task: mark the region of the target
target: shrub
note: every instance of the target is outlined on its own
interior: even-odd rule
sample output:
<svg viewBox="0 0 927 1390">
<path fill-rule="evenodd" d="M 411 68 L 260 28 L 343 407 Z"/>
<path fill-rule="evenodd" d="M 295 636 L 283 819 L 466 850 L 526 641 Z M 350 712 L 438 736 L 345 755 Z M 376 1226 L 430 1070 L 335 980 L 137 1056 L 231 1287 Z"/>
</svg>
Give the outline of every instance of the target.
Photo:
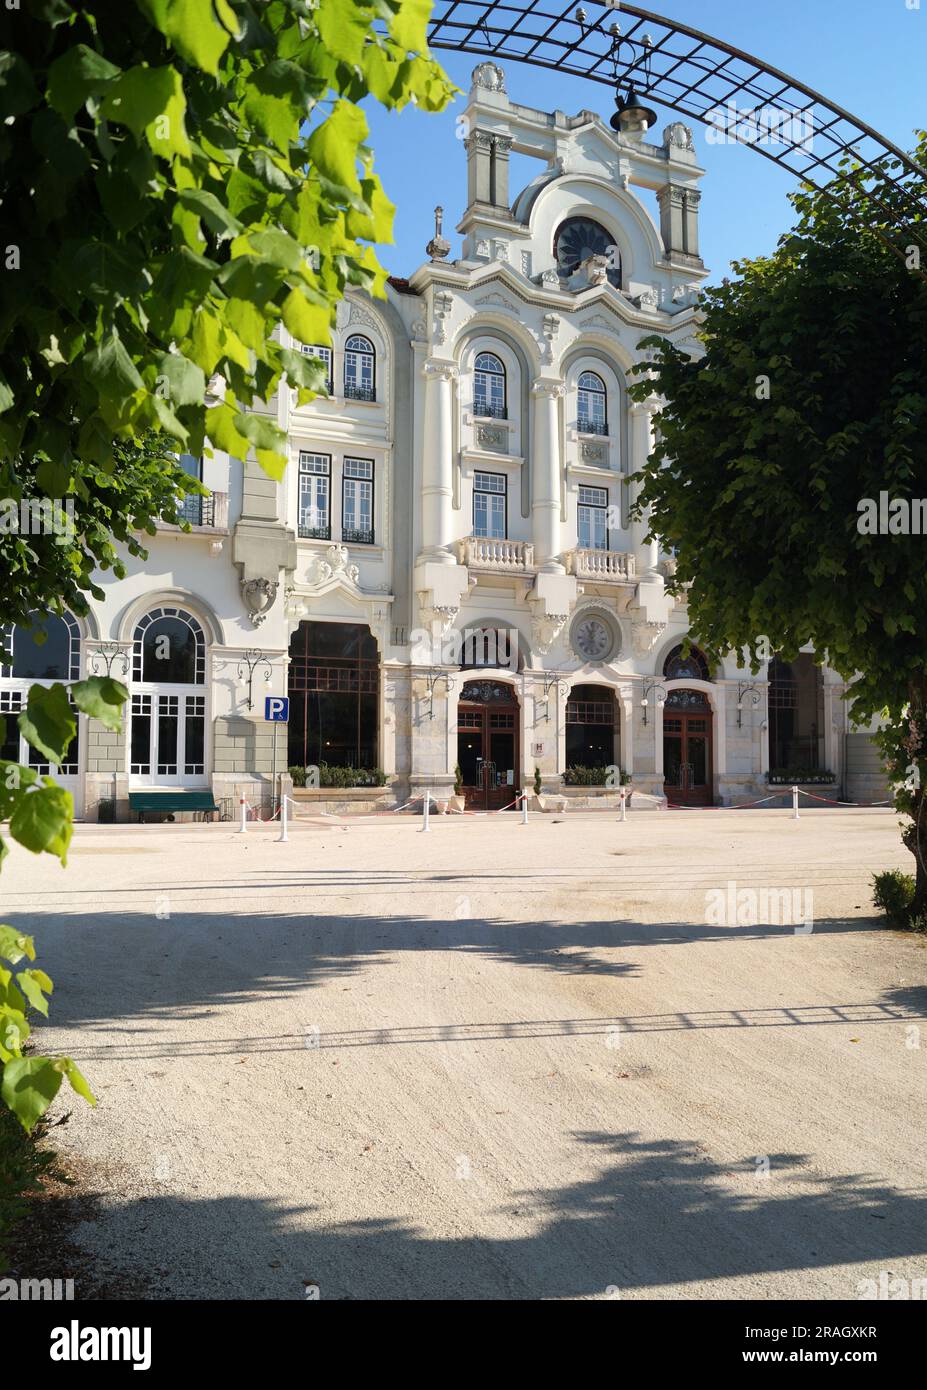
<svg viewBox="0 0 927 1390">
<path fill-rule="evenodd" d="M 542 777 L 540 768 L 536 765 L 534 773 L 534 791 L 537 796 L 540 796 L 542 791 Z"/>
<path fill-rule="evenodd" d="M 604 766 L 590 768 L 589 767 L 568 767 L 563 774 L 563 781 L 565 785 L 585 786 L 602 786 L 606 785 L 608 775 L 607 770 Z"/>
<path fill-rule="evenodd" d="M 463 780 L 462 771 L 460 765 L 456 764 L 454 768 L 454 793 L 459 796 L 462 792 L 463 784 Z"/>
<path fill-rule="evenodd" d="M 294 786 L 295 787 L 305 787 L 306 783 L 307 773 L 306 767 L 292 766 L 287 769 Z"/>
<path fill-rule="evenodd" d="M 914 898 L 915 888 L 915 877 L 895 869 L 872 875 L 873 902 L 885 915 L 892 925 L 906 927 L 914 924 L 909 922 L 909 910 Z"/>
</svg>

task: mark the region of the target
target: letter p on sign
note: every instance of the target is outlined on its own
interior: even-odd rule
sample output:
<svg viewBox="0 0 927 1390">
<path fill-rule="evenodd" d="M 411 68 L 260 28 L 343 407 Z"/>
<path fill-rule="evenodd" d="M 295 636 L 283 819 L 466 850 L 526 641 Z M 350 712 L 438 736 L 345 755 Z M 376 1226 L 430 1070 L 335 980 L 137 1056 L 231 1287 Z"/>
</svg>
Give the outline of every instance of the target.
<svg viewBox="0 0 927 1390">
<path fill-rule="evenodd" d="M 289 698 L 285 697 L 267 696 L 265 700 L 265 720 L 272 722 L 288 722 Z"/>
</svg>

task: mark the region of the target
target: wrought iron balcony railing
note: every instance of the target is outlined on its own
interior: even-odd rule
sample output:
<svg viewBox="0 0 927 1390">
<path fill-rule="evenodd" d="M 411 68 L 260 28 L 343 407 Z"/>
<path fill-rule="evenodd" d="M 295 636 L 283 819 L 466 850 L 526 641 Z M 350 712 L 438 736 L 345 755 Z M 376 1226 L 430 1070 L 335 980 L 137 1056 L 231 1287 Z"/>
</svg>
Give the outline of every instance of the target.
<svg viewBox="0 0 927 1390">
<path fill-rule="evenodd" d="M 482 400 L 476 400 L 474 403 L 474 413 L 477 417 L 507 420 L 507 407 L 503 405 L 495 404 Z"/>
<path fill-rule="evenodd" d="M 586 434 L 590 434 L 607 437 L 608 435 L 608 423 L 589 419 L 580 418 L 578 421 L 578 432 Z"/>
<path fill-rule="evenodd" d="M 162 528 L 171 529 L 175 526 L 179 527 L 186 523 L 195 529 L 228 530 L 228 492 L 211 492 L 207 495 L 191 494 L 187 496 L 178 504 L 175 521 L 171 522 L 163 519 L 156 523 Z"/>
<path fill-rule="evenodd" d="M 376 402 L 376 388 L 348 382 L 345 382 L 343 392 L 344 399 L 356 400 L 368 402 Z"/>
<path fill-rule="evenodd" d="M 374 532 L 373 528 L 366 529 L 360 528 L 343 528 L 342 533 L 342 538 L 343 542 L 354 544 L 363 544 L 370 545 L 374 544 Z"/>
<path fill-rule="evenodd" d="M 298 527 L 298 534 L 299 538 L 321 540 L 331 540 L 331 530 L 330 525 L 316 526 L 300 523 Z"/>
</svg>

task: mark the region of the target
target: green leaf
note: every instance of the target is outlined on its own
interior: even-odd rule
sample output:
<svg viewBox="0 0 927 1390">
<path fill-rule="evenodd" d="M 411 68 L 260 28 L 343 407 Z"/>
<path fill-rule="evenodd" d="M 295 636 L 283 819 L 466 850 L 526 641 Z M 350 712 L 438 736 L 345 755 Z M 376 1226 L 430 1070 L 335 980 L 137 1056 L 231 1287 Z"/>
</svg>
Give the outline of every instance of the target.
<svg viewBox="0 0 927 1390">
<path fill-rule="evenodd" d="M 243 225 L 213 193 L 200 189 L 182 189 L 178 196 L 181 204 L 201 217 L 220 242 L 231 236 L 238 236 L 243 230 Z"/>
<path fill-rule="evenodd" d="M 18 1118 L 27 1132 L 31 1130 L 47 1109 L 56 1096 L 67 1068 L 62 1069 L 59 1061 L 69 1059 L 55 1059 L 44 1057 L 15 1058 L 5 1063 L 0 1088 L 2 1099 Z"/>
<path fill-rule="evenodd" d="M 165 158 L 175 154 L 188 157 L 191 151 L 185 128 L 186 102 L 179 73 L 172 67 L 155 68 L 136 66 L 123 73 L 108 89 L 101 105 L 102 112 L 107 118 L 123 123 L 137 135 L 144 133 L 153 152 Z"/>
<path fill-rule="evenodd" d="M 111 82 L 120 75 L 120 69 L 97 52 L 83 44 L 78 44 L 53 62 L 48 71 L 47 84 L 47 101 L 68 122 L 89 96 L 103 93 Z"/>
<path fill-rule="evenodd" d="M 20 54 L 8 52 L 0 52 L 0 118 L 15 117 L 31 109 L 39 100 L 39 93 L 34 81 L 28 64 Z M 8 24 L 14 22 L 8 18 Z"/>
<path fill-rule="evenodd" d="M 10 832 L 14 839 L 34 853 L 48 852 L 53 854 L 65 864 L 72 831 L 73 799 L 70 793 L 47 778 L 43 787 L 27 791 L 21 798 L 10 819 Z"/>
<path fill-rule="evenodd" d="M 30 687 L 26 709 L 18 715 L 18 726 L 30 745 L 56 764 L 60 764 L 76 732 L 76 721 L 69 702 L 67 688 L 58 682 L 49 687 L 34 685 Z"/>
<path fill-rule="evenodd" d="M 360 184 L 357 172 L 357 149 L 369 133 L 366 118 L 359 108 L 344 100 L 339 100 L 328 118 L 314 130 L 307 144 L 307 152 L 310 162 L 330 181 L 360 195 Z"/>
<path fill-rule="evenodd" d="M 48 1003 L 45 997 L 45 993 L 50 993 L 53 988 L 52 980 L 41 970 L 24 970 L 17 973 L 17 981 L 23 993 L 31 1006 L 46 1017 L 48 1016 Z"/>
<path fill-rule="evenodd" d="M 35 960 L 35 948 L 33 938 L 13 927 L 3 923 L 0 927 L 0 958 L 4 958 L 14 964 L 25 958 Z"/>
<path fill-rule="evenodd" d="M 427 26 L 432 6 L 432 0 L 400 0 L 399 8 L 389 27 L 392 36 L 400 46 L 406 50 L 423 54 L 427 53 Z"/>
<path fill-rule="evenodd" d="M 142 7 L 148 13 L 159 30 L 184 59 L 210 74 L 217 74 L 220 60 L 228 45 L 231 35 L 214 14 L 212 0 L 141 0 Z M 237 34 L 238 26 L 230 7 L 225 5 L 226 24 Z"/>
<path fill-rule="evenodd" d="M 328 307 L 309 302 L 301 290 L 293 289 L 284 301 L 281 309 L 284 324 L 297 340 L 308 345 L 319 344 L 324 345 L 330 342 L 331 313 Z"/>
<path fill-rule="evenodd" d="M 71 698 L 79 710 L 95 718 L 107 728 L 119 732 L 122 727 L 122 707 L 128 698 L 128 692 L 125 686 L 110 677 L 92 676 L 82 681 L 73 683 L 70 688 Z"/>
<path fill-rule="evenodd" d="M 202 368 L 180 353 L 175 351 L 163 355 L 157 362 L 157 371 L 159 382 L 159 394 L 164 394 L 160 389 L 161 382 L 165 383 L 167 390 L 167 398 L 175 408 L 186 405 L 198 405 L 203 401 L 206 391 L 206 378 Z"/>
</svg>

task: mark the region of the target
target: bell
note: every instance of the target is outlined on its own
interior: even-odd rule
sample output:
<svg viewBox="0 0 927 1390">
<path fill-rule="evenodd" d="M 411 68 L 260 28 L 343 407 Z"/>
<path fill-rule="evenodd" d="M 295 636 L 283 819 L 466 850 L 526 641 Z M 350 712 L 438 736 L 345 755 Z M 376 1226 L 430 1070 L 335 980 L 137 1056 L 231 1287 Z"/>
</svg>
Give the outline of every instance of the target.
<svg viewBox="0 0 927 1390">
<path fill-rule="evenodd" d="M 658 118 L 656 111 L 645 105 L 632 86 L 628 88 L 627 96 L 623 98 L 616 96 L 617 109 L 610 122 L 612 129 L 619 133 L 644 132 L 656 123 Z"/>
</svg>

